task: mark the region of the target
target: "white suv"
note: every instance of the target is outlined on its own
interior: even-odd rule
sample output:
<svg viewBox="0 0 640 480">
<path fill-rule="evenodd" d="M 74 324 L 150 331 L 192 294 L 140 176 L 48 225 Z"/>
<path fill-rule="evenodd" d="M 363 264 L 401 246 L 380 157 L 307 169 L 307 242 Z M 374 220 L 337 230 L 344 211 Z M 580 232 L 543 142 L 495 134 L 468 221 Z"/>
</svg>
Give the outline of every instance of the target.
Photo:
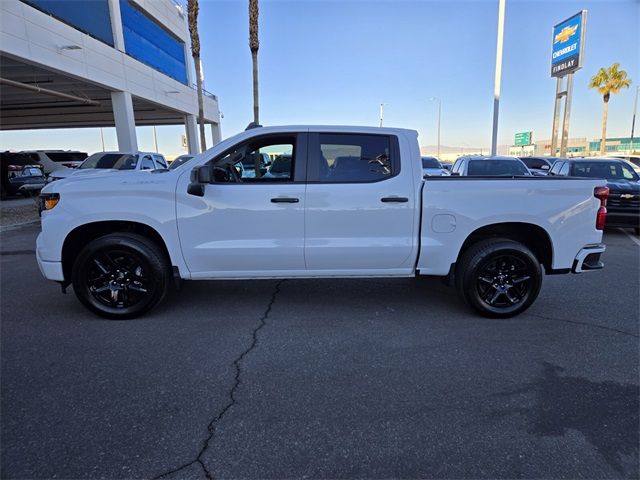
<svg viewBox="0 0 640 480">
<path fill-rule="evenodd" d="M 53 172 L 49 175 L 51 180 L 66 178 L 72 175 L 80 175 L 106 169 L 115 170 L 149 170 L 164 169 L 168 168 L 167 162 L 162 154 L 151 152 L 99 152 L 89 156 L 77 169 L 60 169 Z"/>
</svg>

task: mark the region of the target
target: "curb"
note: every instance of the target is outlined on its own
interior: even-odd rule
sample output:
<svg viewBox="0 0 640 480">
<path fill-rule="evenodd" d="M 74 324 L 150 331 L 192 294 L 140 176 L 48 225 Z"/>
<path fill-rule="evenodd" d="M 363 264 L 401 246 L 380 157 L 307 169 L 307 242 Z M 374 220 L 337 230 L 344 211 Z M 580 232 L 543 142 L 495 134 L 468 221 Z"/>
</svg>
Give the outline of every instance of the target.
<svg viewBox="0 0 640 480">
<path fill-rule="evenodd" d="M 0 232 L 20 227 L 25 226 L 36 223 L 40 221 L 38 218 L 37 220 L 33 220 L 25 222 L 23 222 L 15 224 L 4 225 L 0 226 Z"/>
</svg>

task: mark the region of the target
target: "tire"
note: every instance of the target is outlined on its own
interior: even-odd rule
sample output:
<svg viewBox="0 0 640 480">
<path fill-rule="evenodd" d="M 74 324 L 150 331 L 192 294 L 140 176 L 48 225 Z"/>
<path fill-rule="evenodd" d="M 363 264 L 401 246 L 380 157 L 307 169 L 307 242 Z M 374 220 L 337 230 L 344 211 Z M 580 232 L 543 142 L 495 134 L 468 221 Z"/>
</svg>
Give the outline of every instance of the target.
<svg viewBox="0 0 640 480">
<path fill-rule="evenodd" d="M 519 242 L 500 238 L 491 238 L 472 245 L 461 257 L 456 269 L 456 288 L 466 304 L 482 315 L 491 318 L 509 318 L 526 310 L 536 299 L 540 291 L 542 280 L 542 269 L 539 261 L 529 249 Z"/>
<path fill-rule="evenodd" d="M 139 317 L 160 303 L 167 293 L 171 277 L 169 263 L 161 250 L 155 243 L 140 235 L 127 233 L 116 233 L 100 237 L 90 242 L 78 255 L 72 267 L 72 282 L 74 291 L 77 297 L 84 306 L 94 313 L 105 318 L 122 320 Z"/>
</svg>

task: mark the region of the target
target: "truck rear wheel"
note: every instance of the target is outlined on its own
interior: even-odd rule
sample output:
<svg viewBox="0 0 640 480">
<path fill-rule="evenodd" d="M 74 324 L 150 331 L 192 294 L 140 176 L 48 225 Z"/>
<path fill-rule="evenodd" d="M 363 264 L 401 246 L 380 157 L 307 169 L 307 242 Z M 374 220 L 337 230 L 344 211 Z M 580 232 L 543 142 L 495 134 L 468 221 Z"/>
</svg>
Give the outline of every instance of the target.
<svg viewBox="0 0 640 480">
<path fill-rule="evenodd" d="M 462 256 L 456 268 L 456 286 L 459 293 L 467 304 L 484 316 L 495 318 L 506 318 L 514 316 L 526 310 L 538 296 L 542 280 L 542 271 L 540 263 L 533 253 L 523 244 L 507 239 L 493 238 L 480 241 L 469 248 Z"/>
<path fill-rule="evenodd" d="M 111 319 L 130 319 L 140 316 L 158 304 L 167 293 L 170 280 L 169 266 L 164 254 L 157 245 L 140 235 L 125 233 L 117 233 L 103 236 L 91 241 L 80 253 L 73 264 L 72 273 L 72 283 L 76 296 L 89 310 L 103 317 Z"/>
</svg>

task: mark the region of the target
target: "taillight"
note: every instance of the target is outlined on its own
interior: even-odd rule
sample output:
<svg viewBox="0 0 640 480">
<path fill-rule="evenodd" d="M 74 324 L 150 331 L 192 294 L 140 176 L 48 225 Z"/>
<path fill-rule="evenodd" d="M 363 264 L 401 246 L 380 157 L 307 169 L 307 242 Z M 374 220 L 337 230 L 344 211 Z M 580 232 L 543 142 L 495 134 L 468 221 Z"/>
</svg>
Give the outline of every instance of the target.
<svg viewBox="0 0 640 480">
<path fill-rule="evenodd" d="M 594 196 L 600 200 L 600 206 L 597 212 L 596 223 L 596 230 L 604 230 L 607 212 L 606 208 L 607 200 L 609 193 L 609 188 L 605 186 L 600 186 L 594 188 Z"/>
</svg>

